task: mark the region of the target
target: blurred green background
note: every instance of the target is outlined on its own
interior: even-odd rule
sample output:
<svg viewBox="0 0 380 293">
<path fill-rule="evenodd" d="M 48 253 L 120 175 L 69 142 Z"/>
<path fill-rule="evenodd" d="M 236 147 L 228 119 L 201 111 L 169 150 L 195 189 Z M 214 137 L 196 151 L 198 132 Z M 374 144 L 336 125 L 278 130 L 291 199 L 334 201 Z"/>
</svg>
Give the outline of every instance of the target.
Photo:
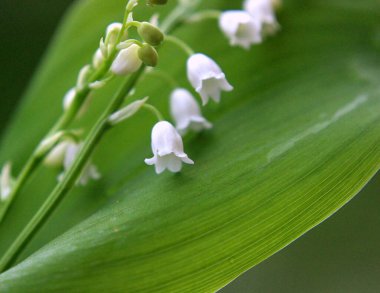
<svg viewBox="0 0 380 293">
<path fill-rule="evenodd" d="M 349 204 L 327 221 L 317 227 L 289 246 L 266 261 L 259 265 L 225 288 L 220 292 L 227 293 L 238 292 L 359 292 L 363 293 L 380 292 L 380 235 L 379 231 L 380 223 L 380 174 Z M 47 45 L 63 14 L 73 0 L 0 0 L 0 62 L 1 66 L 0 77 L 0 134 L 4 131 L 28 82 L 42 57 Z"/>
</svg>

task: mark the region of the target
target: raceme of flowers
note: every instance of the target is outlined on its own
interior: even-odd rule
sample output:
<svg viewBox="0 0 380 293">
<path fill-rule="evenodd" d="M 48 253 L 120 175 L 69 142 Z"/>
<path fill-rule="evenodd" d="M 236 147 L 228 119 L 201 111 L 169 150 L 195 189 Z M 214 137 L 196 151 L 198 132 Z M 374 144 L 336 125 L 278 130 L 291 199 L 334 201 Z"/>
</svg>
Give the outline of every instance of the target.
<svg viewBox="0 0 380 293">
<path fill-rule="evenodd" d="M 212 128 L 212 124 L 203 116 L 200 104 L 206 106 L 211 100 L 219 104 L 223 92 L 229 92 L 233 89 L 221 67 L 207 54 L 195 53 L 191 50 L 184 50 L 189 54 L 186 65 L 187 78 L 194 92 L 198 94 L 199 100 L 190 89 L 175 87 L 169 97 L 170 111 L 174 124 L 164 119 L 158 109 L 148 103 L 148 98 L 135 101 L 113 113 L 109 118 L 109 126 L 115 126 L 134 115 L 142 109 L 149 110 L 157 116 L 158 122 L 153 126 L 151 136 L 151 145 L 153 157 L 145 160 L 146 165 L 154 165 L 157 175 L 168 169 L 171 172 L 180 172 L 183 164 L 195 164 L 184 151 L 182 136 L 190 132 L 198 132 Z M 72 119 L 79 116 L 88 109 L 91 99 L 91 92 L 103 87 L 115 76 L 126 76 L 131 75 L 146 67 L 156 67 L 159 59 L 157 47 L 170 38 L 161 29 L 156 17 L 150 22 L 140 22 L 133 19 L 133 10 L 139 4 L 139 0 L 130 0 L 126 7 L 125 20 L 121 23 L 112 23 L 107 27 L 106 32 L 94 54 L 91 63 L 83 67 L 79 72 L 76 85 L 67 92 L 63 99 L 63 115 Z M 248 50 L 252 45 L 259 44 L 269 35 L 275 33 L 279 28 L 275 13 L 280 4 L 279 0 L 247 0 L 242 5 L 243 9 L 230 11 L 217 12 L 219 26 L 222 32 L 228 39 L 231 46 L 239 46 Z M 43 161 L 45 166 L 62 170 L 57 179 L 62 180 L 77 158 L 79 152 L 83 146 L 82 131 L 66 128 L 49 135 L 40 143 L 34 155 Z M 17 178 L 12 178 L 10 162 L 3 167 L 0 178 L 0 201 L 7 201 L 11 196 L 13 187 Z M 91 178 L 95 180 L 101 177 L 99 172 L 95 165 L 88 161 L 81 171 L 76 181 L 78 185 L 86 185 Z M 162 5 L 167 4 L 168 0 L 146 0 L 149 6 Z M 130 39 L 128 31 L 135 27 L 140 39 Z M 177 38 L 176 43 L 181 50 L 190 46 Z M 197 19 L 193 15 L 188 18 Z M 202 11 L 194 13 L 201 15 Z M 187 1 L 182 0 L 179 5 Z"/>
</svg>

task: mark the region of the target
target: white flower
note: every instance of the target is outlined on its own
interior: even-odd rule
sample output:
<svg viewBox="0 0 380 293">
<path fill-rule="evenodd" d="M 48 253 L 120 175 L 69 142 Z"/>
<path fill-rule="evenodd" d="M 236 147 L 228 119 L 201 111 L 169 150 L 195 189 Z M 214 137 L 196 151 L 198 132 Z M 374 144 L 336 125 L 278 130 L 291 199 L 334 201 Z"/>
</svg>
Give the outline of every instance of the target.
<svg viewBox="0 0 380 293">
<path fill-rule="evenodd" d="M 115 22 L 108 25 L 106 32 L 106 38 L 105 42 L 106 44 L 111 46 L 116 45 L 117 40 L 122 28 L 122 23 Z M 127 38 L 128 36 L 127 31 L 125 31 L 123 36 L 121 36 L 121 40 L 123 40 Z"/>
<path fill-rule="evenodd" d="M 93 67 L 97 69 L 98 68 L 102 65 L 105 60 L 105 58 L 101 49 L 99 48 L 98 48 L 95 53 L 93 57 Z"/>
<path fill-rule="evenodd" d="M 170 108 L 172 116 L 176 123 L 176 127 L 181 134 L 185 134 L 189 129 L 196 131 L 200 131 L 203 129 L 208 129 L 212 127 L 212 124 L 209 122 L 202 116 L 200 108 L 195 99 L 190 92 L 185 89 L 177 89 L 172 92 L 170 99 Z"/>
<path fill-rule="evenodd" d="M 49 167 L 55 167 L 53 168 L 63 167 L 64 171 L 58 177 L 59 182 L 63 177 L 65 172 L 71 167 L 74 162 L 77 155 L 82 145 L 77 143 L 72 140 L 64 140 L 57 145 L 53 148 L 45 159 L 44 164 Z M 95 165 L 91 164 L 91 162 L 88 162 L 83 171 L 77 183 L 81 185 L 86 185 L 90 179 L 98 180 L 101 177 Z"/>
<path fill-rule="evenodd" d="M 76 88 L 72 88 L 66 93 L 63 99 L 63 109 L 66 111 L 70 108 L 75 98 L 77 93 L 75 89 Z"/>
<path fill-rule="evenodd" d="M 233 88 L 226 79 L 225 75 L 220 68 L 212 59 L 207 56 L 203 54 L 193 54 L 188 60 L 187 63 L 187 75 L 189 80 L 191 84 L 200 95 L 202 99 L 204 105 L 208 102 L 210 97 L 215 101 L 218 102 L 220 101 L 221 91 L 229 91 L 233 90 Z"/>
<path fill-rule="evenodd" d="M 166 121 L 161 121 L 154 126 L 152 130 L 152 151 L 154 156 L 149 159 L 145 159 L 145 163 L 149 165 L 155 165 L 155 170 L 157 174 L 162 173 L 165 169 L 169 169 L 172 172 L 179 172 L 182 167 L 182 163 L 193 164 L 195 163 L 184 153 L 183 142 L 181 137 L 173 125 Z"/>
<path fill-rule="evenodd" d="M 58 168 L 62 166 L 67 150 L 68 146 L 73 143 L 72 141 L 68 140 L 64 140 L 57 144 L 49 153 L 45 158 L 43 162 L 45 166 L 53 168 Z"/>
<path fill-rule="evenodd" d="M 271 34 L 277 31 L 279 27 L 275 14 L 272 0 L 246 0 L 244 3 L 244 9 L 255 19 L 260 22 L 262 26 L 264 31 L 263 33 Z"/>
<path fill-rule="evenodd" d="M 250 48 L 251 44 L 256 44 L 262 42 L 261 31 L 261 23 L 251 16 L 248 12 L 244 11 L 227 11 L 222 13 L 219 19 L 219 25 L 221 29 L 224 33 L 229 39 L 232 46 L 240 46 L 246 49 Z"/>
<path fill-rule="evenodd" d="M 3 202 L 7 201 L 9 197 L 11 194 L 14 181 L 11 174 L 11 165 L 12 164 L 8 163 L 3 166 L 1 173 L 0 180 L 0 204 L 3 200 Z"/>
<path fill-rule="evenodd" d="M 137 44 L 133 44 L 127 48 L 120 51 L 118 55 L 113 62 L 111 69 L 112 72 L 117 75 L 127 75 L 135 72 L 141 67 L 142 63 L 138 55 L 138 52 L 140 48 Z"/>
<path fill-rule="evenodd" d="M 92 179 L 97 180 L 101 178 L 101 176 L 96 166 L 94 165 L 89 161 L 84 168 L 77 182 L 78 185 L 86 185 L 90 179 Z M 75 160 L 83 144 L 79 144 L 72 142 L 68 144 L 63 162 L 64 171 L 66 171 L 71 167 Z M 63 175 L 62 173 L 59 177 L 59 180 L 61 180 Z"/>
</svg>

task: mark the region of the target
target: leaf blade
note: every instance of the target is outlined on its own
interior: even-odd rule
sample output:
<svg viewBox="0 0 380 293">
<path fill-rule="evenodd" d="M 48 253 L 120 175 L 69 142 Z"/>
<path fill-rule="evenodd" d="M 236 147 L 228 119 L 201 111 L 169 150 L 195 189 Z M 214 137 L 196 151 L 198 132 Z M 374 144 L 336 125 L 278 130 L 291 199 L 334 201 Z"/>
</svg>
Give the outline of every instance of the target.
<svg viewBox="0 0 380 293">
<path fill-rule="evenodd" d="M 329 5 L 310 4 L 314 11 L 306 17 L 302 16 L 303 6 L 294 0 L 295 18 L 285 12 L 283 23 L 284 31 L 282 35 L 248 55 L 229 50 L 227 58 L 218 47 L 212 47 L 210 55 L 219 57 L 232 73 L 231 77 L 238 88 L 233 97 L 228 97 L 220 109 L 208 111 L 214 119 L 215 130 L 188 141 L 191 157 L 195 157 L 197 165 L 194 169 L 186 168 L 183 175 L 154 177 L 150 169 L 139 170 L 137 175 L 114 189 L 119 191 L 111 202 L 94 215 L 53 242 L 14 269 L 0 276 L 1 286 L 7 290 L 19 290 L 25 288 L 43 288 L 48 291 L 78 288 L 100 290 L 159 291 L 211 291 L 219 288 L 247 269 L 280 249 L 329 216 L 356 194 L 379 168 L 379 91 L 377 85 L 367 75 L 373 78 L 379 59 L 366 33 L 374 23 L 368 20 L 359 27 L 348 19 L 322 17 Z M 135 156 L 133 164 L 138 164 L 146 151 L 147 137 L 145 136 L 129 149 Z M 332 31 L 321 36 L 319 30 L 320 19 L 325 20 Z M 345 30 L 354 29 L 362 33 L 354 36 L 338 35 L 343 25 Z M 236 67 L 237 59 L 242 63 L 249 56 L 265 59 Z M 109 178 L 114 183 L 127 176 L 114 173 Z M 210 36 L 210 43 L 221 43 L 220 36 Z M 302 22 L 309 29 L 305 32 L 297 29 Z M 195 33 L 188 38 L 193 41 L 200 39 Z M 150 120 L 142 123 L 148 130 Z M 110 147 L 104 146 L 104 154 L 110 151 Z M 54 275 L 55 282 L 45 282 Z M 140 135 L 127 126 L 134 136 Z M 354 10 L 347 9 L 355 16 L 359 17 Z M 317 44 L 319 52 L 311 51 Z M 251 92 L 253 82 L 258 86 Z M 238 73 L 246 73 L 242 79 Z M 256 72 L 262 76 L 250 75 Z"/>
</svg>

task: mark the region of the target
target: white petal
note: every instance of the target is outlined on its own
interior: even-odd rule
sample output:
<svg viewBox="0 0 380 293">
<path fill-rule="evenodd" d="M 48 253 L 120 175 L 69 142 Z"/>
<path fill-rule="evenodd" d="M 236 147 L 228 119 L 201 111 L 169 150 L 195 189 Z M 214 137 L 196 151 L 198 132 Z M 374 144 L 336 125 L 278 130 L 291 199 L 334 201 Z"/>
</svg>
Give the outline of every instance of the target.
<svg viewBox="0 0 380 293">
<path fill-rule="evenodd" d="M 182 160 L 174 155 L 172 155 L 168 158 L 168 162 L 167 167 L 171 172 L 176 173 L 180 171 L 181 171 L 182 167 Z"/>
<path fill-rule="evenodd" d="M 102 64 L 104 62 L 104 58 L 105 59 L 101 49 L 99 47 L 95 53 L 93 57 L 93 67 L 95 68 L 99 68 Z"/>
<path fill-rule="evenodd" d="M 76 92 L 75 88 L 71 89 L 65 94 L 65 95 L 63 99 L 63 108 L 65 111 L 69 109 L 73 102 L 76 96 Z"/>
<path fill-rule="evenodd" d="M 157 174 L 161 174 L 167 167 L 167 160 L 166 156 L 162 157 L 157 157 L 157 160 L 155 166 L 155 170 Z"/>
<path fill-rule="evenodd" d="M 155 165 L 157 161 L 156 157 L 155 156 L 149 159 L 145 159 L 144 162 L 148 165 Z"/>
<path fill-rule="evenodd" d="M 278 23 L 277 22 L 276 17 L 274 11 L 273 4 L 272 0 L 246 0 L 244 3 L 244 8 L 253 18 L 258 20 L 261 24 L 273 25 Z"/>
<path fill-rule="evenodd" d="M 112 72 L 117 75 L 127 75 L 135 72 L 141 67 L 142 63 L 138 55 L 138 52 L 140 47 L 138 45 L 134 44 L 129 47 L 120 51 L 118 55 L 115 59 L 111 67 Z"/>
<path fill-rule="evenodd" d="M 45 158 L 44 160 L 44 164 L 48 167 L 54 168 L 61 167 L 63 163 L 66 153 L 68 147 L 70 143 L 70 141 L 62 141 L 55 146 Z"/>
<path fill-rule="evenodd" d="M 74 162 L 77 155 L 81 147 L 81 145 L 71 142 L 70 142 L 67 147 L 63 163 L 65 171 L 66 170 L 68 170 Z"/>
<path fill-rule="evenodd" d="M 183 161 L 181 162 L 185 162 L 184 163 L 193 165 L 194 163 L 194 161 L 189 158 L 185 153 L 181 154 L 177 154 L 175 155 Z"/>
<path fill-rule="evenodd" d="M 120 23 L 114 22 L 116 23 L 110 23 L 112 24 L 108 25 L 106 32 L 106 36 L 107 44 L 113 45 L 116 43 L 118 35 L 121 30 L 122 26 L 122 24 Z"/>
</svg>

